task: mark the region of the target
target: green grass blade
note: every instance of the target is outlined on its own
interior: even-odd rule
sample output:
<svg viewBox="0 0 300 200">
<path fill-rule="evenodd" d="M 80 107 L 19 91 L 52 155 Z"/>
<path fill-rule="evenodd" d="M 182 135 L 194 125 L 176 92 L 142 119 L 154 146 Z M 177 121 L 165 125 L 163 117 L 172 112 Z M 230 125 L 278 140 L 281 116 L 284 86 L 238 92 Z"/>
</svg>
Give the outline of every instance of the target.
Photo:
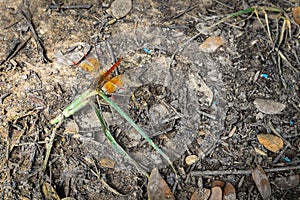
<svg viewBox="0 0 300 200">
<path fill-rule="evenodd" d="M 74 114 L 81 109 L 86 106 L 89 102 L 89 98 L 94 95 L 97 94 L 96 90 L 91 90 L 89 89 L 84 92 L 74 100 L 63 110 L 62 114 L 59 115 L 55 118 L 50 121 L 50 123 L 51 125 L 56 124 L 60 122 L 65 118 L 67 118 Z"/>
<path fill-rule="evenodd" d="M 141 136 L 146 139 L 147 142 L 169 163 L 173 170 L 176 175 L 177 173 L 169 157 L 156 145 L 154 143 L 150 137 L 131 119 L 121 108 L 112 101 L 101 91 L 98 92 L 98 93 L 101 97 L 103 99 L 113 108 L 129 123 L 132 127 L 136 129 Z"/>
<path fill-rule="evenodd" d="M 106 125 L 102 117 L 100 112 L 96 107 L 94 103 L 90 103 L 90 104 L 94 110 L 101 125 L 103 131 L 106 137 L 110 142 L 112 146 L 117 152 L 118 153 L 123 156 L 136 167 L 139 171 L 140 172 L 149 178 L 149 176 L 147 172 L 129 155 L 117 142 L 111 134 L 109 130 L 108 130 Z"/>
</svg>

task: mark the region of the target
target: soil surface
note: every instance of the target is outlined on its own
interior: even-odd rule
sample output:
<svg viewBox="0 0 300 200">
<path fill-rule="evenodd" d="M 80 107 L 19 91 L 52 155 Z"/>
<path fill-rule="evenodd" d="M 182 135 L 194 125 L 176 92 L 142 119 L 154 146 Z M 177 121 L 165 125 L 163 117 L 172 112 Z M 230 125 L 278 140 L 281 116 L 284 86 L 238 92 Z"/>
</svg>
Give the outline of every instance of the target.
<svg viewBox="0 0 300 200">
<path fill-rule="evenodd" d="M 145 174 L 157 168 L 177 199 L 191 199 L 194 193 L 204 188 L 210 189 L 215 186 L 217 180 L 234 185 L 236 199 L 263 199 L 251 174 L 258 165 L 265 170 L 271 186 L 271 199 L 299 199 L 300 193 L 299 177 L 300 169 L 300 90 L 300 64 L 299 27 L 292 17 L 292 9 L 297 6 L 297 1 L 249 1 L 206 0 L 200 1 L 151 0 L 121 1 L 132 9 L 119 8 L 113 1 L 26 1 L 16 0 L 12 1 L 0 1 L 0 48 L 0 157 L 0 199 L 47 199 L 47 195 L 52 195 L 52 199 L 62 199 L 68 197 L 76 199 L 148 199 L 147 185 L 149 181 Z M 88 68 L 90 72 L 81 68 L 91 58 L 97 58 L 100 68 L 104 71 L 122 57 L 121 64 L 111 77 L 121 77 L 115 92 L 105 93 L 146 132 L 156 145 L 166 153 L 173 164 L 176 174 L 167 161 L 122 117 L 100 98 L 91 98 L 104 118 L 108 129 L 118 143 L 142 168 L 137 167 L 116 151 L 105 136 L 93 109 L 88 105 L 56 125 L 51 125 L 50 120 L 61 114 L 68 104 L 89 88 L 95 87 L 93 80 L 97 70 Z M 275 140 L 259 141 L 258 134 L 273 134 L 283 142 L 283 146 L 276 150 Z M 201 45 L 208 38 L 215 36 L 222 42 L 216 49 Z M 284 187 L 281 177 L 297 177 L 296 184 Z M 229 17 L 225 17 L 248 8 L 256 9 Z M 292 184 L 290 179 L 285 185 Z"/>
</svg>

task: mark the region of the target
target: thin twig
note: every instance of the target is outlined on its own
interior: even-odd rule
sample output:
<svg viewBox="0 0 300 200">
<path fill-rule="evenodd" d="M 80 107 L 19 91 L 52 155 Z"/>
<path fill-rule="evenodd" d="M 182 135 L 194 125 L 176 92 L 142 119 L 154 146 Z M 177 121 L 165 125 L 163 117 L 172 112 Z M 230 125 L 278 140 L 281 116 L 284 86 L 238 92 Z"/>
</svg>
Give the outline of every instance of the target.
<svg viewBox="0 0 300 200">
<path fill-rule="evenodd" d="M 247 175 L 252 174 L 253 170 L 221 170 L 211 171 L 207 170 L 209 171 L 194 171 L 190 173 L 193 176 L 213 176 L 230 175 Z M 265 172 L 268 173 L 284 171 L 293 170 L 298 170 L 300 169 L 300 165 L 296 166 L 290 166 L 267 169 L 264 169 Z"/>
<path fill-rule="evenodd" d="M 34 37 L 37 44 L 37 49 L 39 54 L 41 58 L 43 63 L 45 63 L 49 62 L 48 58 L 45 55 L 45 50 L 39 37 L 38 36 L 33 24 L 30 11 L 28 8 L 24 8 L 26 9 L 21 10 L 21 12 L 29 27 L 31 32 Z"/>
<path fill-rule="evenodd" d="M 90 4 L 81 4 L 79 5 L 49 5 L 48 8 L 54 10 L 59 10 L 64 9 L 62 10 L 73 9 L 89 9 L 93 6 Z"/>
<path fill-rule="evenodd" d="M 8 61 L 14 57 L 15 57 L 16 54 L 23 48 L 24 48 L 28 41 L 30 40 L 31 36 L 28 36 L 22 43 L 17 46 L 17 48 L 15 48 L 15 50 L 8 54 L 7 58 L 0 63 L 0 67 L 4 62 Z"/>
</svg>

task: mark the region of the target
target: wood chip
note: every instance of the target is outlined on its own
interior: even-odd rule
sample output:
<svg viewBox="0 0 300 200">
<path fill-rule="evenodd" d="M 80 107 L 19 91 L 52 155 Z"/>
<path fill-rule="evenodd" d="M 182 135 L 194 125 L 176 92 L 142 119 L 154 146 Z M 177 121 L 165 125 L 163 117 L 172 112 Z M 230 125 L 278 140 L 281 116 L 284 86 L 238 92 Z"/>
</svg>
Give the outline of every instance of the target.
<svg viewBox="0 0 300 200">
<path fill-rule="evenodd" d="M 282 149 L 284 144 L 282 139 L 280 137 L 270 134 L 258 134 L 257 137 L 260 144 L 261 144 L 267 149 L 271 151 L 276 153 Z"/>
<path fill-rule="evenodd" d="M 259 111 L 266 114 L 277 114 L 284 110 L 286 106 L 286 105 L 272 100 L 264 99 L 255 99 L 254 102 L 254 104 Z"/>
<path fill-rule="evenodd" d="M 265 172 L 262 167 L 259 166 L 255 168 L 255 169 L 252 173 L 252 177 L 261 195 L 264 200 L 266 199 L 270 199 L 271 195 L 271 186 L 267 176 Z"/>
</svg>

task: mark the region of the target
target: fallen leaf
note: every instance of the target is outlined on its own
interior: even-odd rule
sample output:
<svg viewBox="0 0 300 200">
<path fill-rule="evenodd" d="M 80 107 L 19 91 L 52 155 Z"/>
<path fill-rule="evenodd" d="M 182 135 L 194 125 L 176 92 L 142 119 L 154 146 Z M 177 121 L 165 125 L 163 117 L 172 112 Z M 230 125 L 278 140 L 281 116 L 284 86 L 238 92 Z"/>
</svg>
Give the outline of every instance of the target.
<svg viewBox="0 0 300 200">
<path fill-rule="evenodd" d="M 261 195 L 264 200 L 266 199 L 270 199 L 271 193 L 271 188 L 270 183 L 266 174 L 262 167 L 259 166 L 258 165 L 252 173 L 252 177 Z"/>
<path fill-rule="evenodd" d="M 209 197 L 211 192 L 209 189 L 203 188 L 201 189 L 197 189 L 193 194 L 190 200 L 208 200 Z"/>
<path fill-rule="evenodd" d="M 236 200 L 236 192 L 234 187 L 231 183 L 227 182 L 225 185 L 224 189 L 223 200 Z"/>
<path fill-rule="evenodd" d="M 212 189 L 214 187 L 218 187 L 223 188 L 225 184 L 223 181 L 219 180 L 214 180 L 212 183 Z"/>
<path fill-rule="evenodd" d="M 287 190 L 297 187 L 299 183 L 300 177 L 299 175 L 291 175 L 293 176 L 284 177 L 280 177 L 275 179 L 274 182 L 277 187 L 281 190 Z"/>
<path fill-rule="evenodd" d="M 115 0 L 111 5 L 111 10 L 113 15 L 118 19 L 125 17 L 130 11 L 132 7 L 132 1 L 130 0 Z"/>
<path fill-rule="evenodd" d="M 175 200 L 175 198 L 173 194 L 165 181 L 161 176 L 157 168 L 154 168 L 151 173 L 149 178 L 148 187 L 147 185 L 148 199 L 151 200 Z"/>
<path fill-rule="evenodd" d="M 109 168 L 113 169 L 114 168 L 115 162 L 114 160 L 107 158 L 103 158 L 105 159 L 101 159 L 100 162 L 100 166 L 103 167 Z"/>
<path fill-rule="evenodd" d="M 219 187 L 213 187 L 211 190 L 211 195 L 209 199 L 210 200 L 222 200 L 222 189 Z"/>
<path fill-rule="evenodd" d="M 280 137 L 270 134 L 258 134 L 257 137 L 260 144 L 261 144 L 267 149 L 271 151 L 276 153 L 277 152 L 283 148 L 283 141 Z"/>
<path fill-rule="evenodd" d="M 187 165 L 191 165 L 195 163 L 195 162 L 199 160 L 198 156 L 196 155 L 190 155 L 186 157 L 185 160 L 185 161 Z"/>
<path fill-rule="evenodd" d="M 295 21 L 299 26 L 300 24 L 300 6 L 293 8 L 292 14 Z"/>
<path fill-rule="evenodd" d="M 200 51 L 208 53 L 212 53 L 216 51 L 223 43 L 223 41 L 221 37 L 212 36 L 208 38 L 200 45 Z"/>
<path fill-rule="evenodd" d="M 264 99 L 255 99 L 254 102 L 254 104 L 259 111 L 266 114 L 277 114 L 284 110 L 286 106 L 286 105 L 272 100 Z"/>
</svg>

